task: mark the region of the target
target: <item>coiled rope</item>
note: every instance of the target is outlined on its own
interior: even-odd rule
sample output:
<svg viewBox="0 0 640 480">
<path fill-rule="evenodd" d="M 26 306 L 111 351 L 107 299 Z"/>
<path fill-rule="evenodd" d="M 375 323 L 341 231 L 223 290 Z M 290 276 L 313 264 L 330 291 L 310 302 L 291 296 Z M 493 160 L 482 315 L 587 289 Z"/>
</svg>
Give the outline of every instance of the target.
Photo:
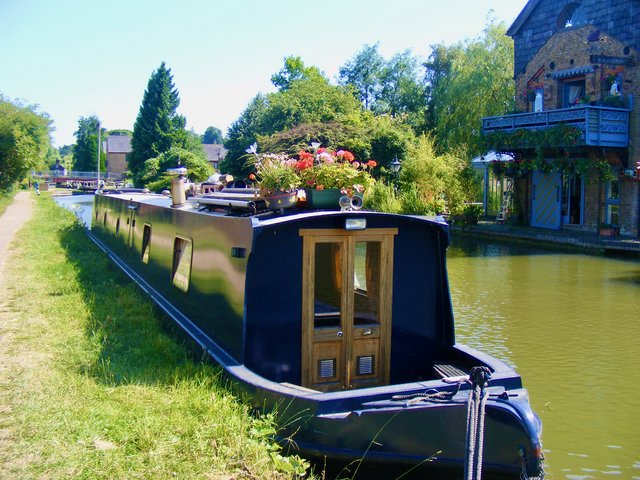
<svg viewBox="0 0 640 480">
<path fill-rule="evenodd" d="M 482 473 L 485 409 L 489 395 L 486 389 L 491 375 L 490 370 L 486 367 L 473 367 L 469 375 L 473 389 L 468 399 L 467 420 L 466 445 L 465 480 L 481 480 Z"/>
</svg>

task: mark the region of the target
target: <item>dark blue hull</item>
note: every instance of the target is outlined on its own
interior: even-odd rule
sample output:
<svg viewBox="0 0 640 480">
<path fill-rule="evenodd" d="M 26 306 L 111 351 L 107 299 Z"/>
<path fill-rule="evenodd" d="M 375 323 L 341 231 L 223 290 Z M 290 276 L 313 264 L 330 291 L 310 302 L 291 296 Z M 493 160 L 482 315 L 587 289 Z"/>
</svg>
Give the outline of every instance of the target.
<svg viewBox="0 0 640 480">
<path fill-rule="evenodd" d="M 135 199 L 97 196 L 90 237 L 128 275 L 221 367 L 235 389 L 251 401 L 257 410 L 276 411 L 279 427 L 278 438 L 289 453 L 297 453 L 320 462 L 374 468 L 380 464 L 404 472 L 416 468 L 461 473 L 466 457 L 467 402 L 471 391 L 470 383 L 450 383 L 451 376 L 468 374 L 471 367 L 480 366 L 491 372 L 484 430 L 483 472 L 513 478 L 542 476 L 541 423 L 531 408 L 519 374 L 499 360 L 455 343 L 444 256 L 448 241 L 446 226 L 423 219 L 363 212 L 356 216 L 367 221 L 367 229 L 355 233 L 344 230 L 345 214 L 308 214 L 262 219 L 220 217 L 191 209 L 185 211 L 169 209 L 156 197 Z M 384 313 L 388 322 L 371 323 L 369 316 L 356 317 L 354 310 L 363 308 L 366 289 L 357 287 L 354 304 L 344 310 L 355 319 L 352 325 L 344 325 L 345 313 L 333 317 L 305 302 L 309 292 L 324 292 L 313 286 L 315 277 L 308 273 L 313 255 L 317 255 L 319 266 L 328 242 L 351 249 L 350 237 L 371 242 L 370 258 L 377 258 L 380 275 L 363 278 L 376 314 Z M 189 268 L 182 270 L 183 252 L 188 251 Z M 329 360 L 339 348 L 348 352 L 334 361 Z M 372 287 L 382 277 L 389 279 L 378 289 Z M 332 280 L 342 270 L 337 269 L 327 277 Z M 393 290 L 393 297 L 380 293 Z"/>
</svg>

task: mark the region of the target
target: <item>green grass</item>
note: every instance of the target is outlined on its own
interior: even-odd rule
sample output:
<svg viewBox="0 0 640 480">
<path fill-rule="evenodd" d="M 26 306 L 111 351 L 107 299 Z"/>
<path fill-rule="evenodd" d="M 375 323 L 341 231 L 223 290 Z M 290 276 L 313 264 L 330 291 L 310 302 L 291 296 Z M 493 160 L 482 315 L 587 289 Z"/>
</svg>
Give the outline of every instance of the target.
<svg viewBox="0 0 640 480">
<path fill-rule="evenodd" d="M 281 457 L 277 447 L 269 439 L 275 428 L 271 417 L 257 418 L 226 389 L 218 368 L 206 362 L 195 362 L 181 343 L 169 333 L 148 299 L 92 244 L 72 214 L 57 207 L 45 193 L 36 204 L 33 219 L 18 233 L 13 254 L 7 259 L 4 296 L 0 305 L 0 478 L 41 479 L 288 479 L 305 470 L 298 457 Z"/>
<path fill-rule="evenodd" d="M 13 191 L 5 192 L 0 192 L 0 216 L 2 216 L 5 212 L 8 206 L 12 203 L 15 196 L 17 192 L 17 190 L 11 190 Z"/>
</svg>

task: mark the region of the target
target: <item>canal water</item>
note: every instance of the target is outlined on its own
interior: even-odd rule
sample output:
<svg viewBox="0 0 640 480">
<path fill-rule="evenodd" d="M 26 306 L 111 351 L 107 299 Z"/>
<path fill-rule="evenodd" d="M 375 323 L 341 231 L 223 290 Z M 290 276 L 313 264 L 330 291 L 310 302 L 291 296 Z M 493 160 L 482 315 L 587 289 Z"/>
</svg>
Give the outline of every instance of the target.
<svg viewBox="0 0 640 480">
<path fill-rule="evenodd" d="M 496 356 L 515 368 L 522 376 L 533 407 L 543 421 L 543 445 L 547 462 L 547 479 L 640 479 L 640 262 L 522 247 L 454 236 L 448 255 L 448 263 L 453 305 L 456 316 L 456 340 Z"/>
<path fill-rule="evenodd" d="M 55 202 L 62 207 L 73 212 L 84 225 L 89 229 L 91 225 L 93 206 L 93 202 L 94 194 L 80 194 L 78 195 L 62 195 L 53 197 Z"/>
</svg>

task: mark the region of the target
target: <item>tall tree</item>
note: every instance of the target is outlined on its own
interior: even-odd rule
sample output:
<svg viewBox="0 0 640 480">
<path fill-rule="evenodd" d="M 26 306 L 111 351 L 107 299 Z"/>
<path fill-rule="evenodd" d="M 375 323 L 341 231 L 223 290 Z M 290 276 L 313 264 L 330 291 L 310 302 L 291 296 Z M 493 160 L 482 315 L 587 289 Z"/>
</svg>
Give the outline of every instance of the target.
<svg viewBox="0 0 640 480">
<path fill-rule="evenodd" d="M 225 147 L 228 151 L 224 159 L 220 162 L 219 167 L 221 172 L 236 175 L 241 175 L 248 174 L 252 167 L 247 165 L 246 169 L 244 165 L 246 155 L 245 150 L 256 141 L 256 135 L 261 132 L 262 119 L 267 106 L 267 97 L 259 93 L 251 100 L 238 119 L 233 122 L 228 131 Z"/>
<path fill-rule="evenodd" d="M 24 106 L 17 102 L 12 102 L 0 95 L 0 194 L 10 191 L 15 183 L 24 179 L 31 169 L 45 167 L 45 159 L 50 146 L 51 121 L 47 114 L 38 113 L 36 106 Z"/>
<path fill-rule="evenodd" d="M 417 132 L 424 131 L 424 123 L 426 102 L 424 86 L 418 70 L 419 63 L 417 57 L 413 56 L 410 51 L 406 50 L 393 56 L 385 65 L 380 76 L 381 90 L 375 107 L 376 113 L 387 113 L 394 117 L 404 116 L 406 123 L 412 125 Z"/>
<path fill-rule="evenodd" d="M 388 62 L 377 52 L 378 44 L 371 46 L 367 45 L 350 60 L 340 68 L 339 83 L 353 88 L 358 98 L 362 102 L 365 109 L 371 110 L 379 115 L 386 114 L 396 117 L 401 117 L 404 122 L 410 125 L 418 132 L 422 132 L 425 128 L 425 106 L 426 102 L 424 84 L 419 71 L 420 61 L 408 50 L 395 55 Z"/>
<path fill-rule="evenodd" d="M 299 56 L 289 56 L 284 58 L 284 66 L 280 71 L 272 75 L 271 82 L 277 87 L 279 91 L 286 91 L 291 87 L 292 83 L 298 80 L 307 79 L 315 77 L 324 77 L 318 68 L 314 66 L 307 67 Z"/>
<path fill-rule="evenodd" d="M 98 141 L 98 128 L 101 127 L 101 137 L 107 131 L 100 126 L 99 119 L 95 116 L 88 117 L 80 117 L 78 124 L 78 129 L 74 134 L 76 138 L 76 142 L 73 148 L 73 169 L 79 171 L 96 171 L 97 163 Z M 104 172 L 105 160 L 104 152 L 101 151 L 100 170 Z"/>
<path fill-rule="evenodd" d="M 132 141 L 132 150 L 128 161 L 135 185 L 141 185 L 141 174 L 146 160 L 167 151 L 173 146 L 183 147 L 187 139 L 185 128 L 187 120 L 176 112 L 180 102 L 178 92 L 174 85 L 170 69 L 168 69 L 163 61 L 159 68 L 150 77 L 134 127 Z"/>
<path fill-rule="evenodd" d="M 378 42 L 374 46 L 366 45 L 339 69 L 339 83 L 346 86 L 352 86 L 365 109 L 371 110 L 380 92 L 380 83 L 385 61 L 378 51 Z"/>
<path fill-rule="evenodd" d="M 202 138 L 202 144 L 223 144 L 223 136 L 221 130 L 213 126 L 209 126 L 205 131 Z"/>
<path fill-rule="evenodd" d="M 222 171 L 236 175 L 247 175 L 252 167 L 247 164 L 246 148 L 257 140 L 257 135 L 269 135 L 289 129 L 298 125 L 310 123 L 346 122 L 358 121 L 362 110 L 356 98 L 343 87 L 331 85 L 323 75 L 309 75 L 311 76 L 292 81 L 286 90 L 279 91 L 265 96 L 260 94 L 253 99 L 237 121 L 230 127 L 225 145 L 228 150 L 226 157 L 220 166 Z"/>
<path fill-rule="evenodd" d="M 513 69 L 513 42 L 507 35 L 504 23 L 496 24 L 491 19 L 479 38 L 449 47 L 436 46 L 427 64 L 427 80 L 430 81 L 429 108 L 439 151 L 450 151 L 466 145 L 471 155 L 481 154 L 481 142 L 480 121 L 482 117 L 501 115 L 514 109 L 514 85 L 511 77 Z"/>
</svg>

